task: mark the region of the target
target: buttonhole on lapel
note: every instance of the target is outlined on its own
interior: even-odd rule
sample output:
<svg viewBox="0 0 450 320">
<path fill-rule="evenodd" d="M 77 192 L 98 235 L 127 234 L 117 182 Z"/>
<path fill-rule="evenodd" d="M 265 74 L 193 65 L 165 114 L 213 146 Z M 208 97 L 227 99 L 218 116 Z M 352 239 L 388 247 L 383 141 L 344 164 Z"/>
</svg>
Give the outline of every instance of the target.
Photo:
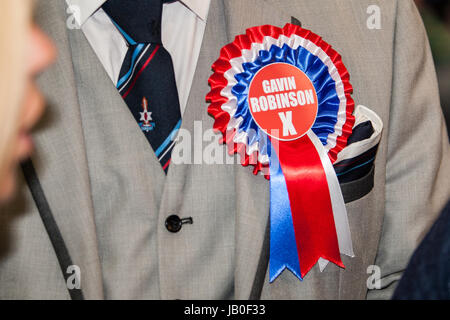
<svg viewBox="0 0 450 320">
<path fill-rule="evenodd" d="M 292 16 L 291 17 L 291 24 L 292 24 L 302 27 L 302 25 L 301 21 L 296 18 Z"/>
</svg>

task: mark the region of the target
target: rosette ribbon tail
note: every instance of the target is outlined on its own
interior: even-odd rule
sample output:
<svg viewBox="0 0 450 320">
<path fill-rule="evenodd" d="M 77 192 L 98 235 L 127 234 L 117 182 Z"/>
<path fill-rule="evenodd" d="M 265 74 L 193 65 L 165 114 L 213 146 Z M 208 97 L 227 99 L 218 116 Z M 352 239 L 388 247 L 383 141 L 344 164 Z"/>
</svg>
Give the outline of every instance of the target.
<svg viewBox="0 0 450 320">
<path fill-rule="evenodd" d="M 294 227 L 292 219 L 290 203 L 285 179 L 279 163 L 277 153 L 268 139 L 270 162 L 270 250 L 269 279 L 272 283 L 287 267 L 297 277 L 302 280 L 300 269 L 298 250 L 294 231 Z"/>
<path fill-rule="evenodd" d="M 271 145 L 270 163 L 271 197 L 271 223 L 270 282 L 274 281 L 285 268 L 289 269 L 301 280 L 320 259 L 323 268 L 329 260 L 340 267 L 345 268 L 340 256 L 340 252 L 353 256 L 351 240 L 345 208 L 343 205 L 344 212 L 334 212 L 333 208 L 342 211 L 342 205 L 333 205 L 332 201 L 337 199 L 330 193 L 341 191 L 333 189 L 334 183 L 330 186 L 328 182 L 330 173 L 324 164 L 327 160 L 331 167 L 331 163 L 323 147 L 318 140 L 314 141 L 315 136 L 311 131 L 306 135 L 295 141 L 279 141 L 275 139 L 270 139 Z M 339 227 L 335 222 L 335 215 L 339 220 Z M 338 238 L 344 242 L 340 248 Z M 338 232 L 343 234 L 338 236 Z"/>
<path fill-rule="evenodd" d="M 270 183 L 270 256 L 269 277 L 271 283 L 287 268 L 301 281 L 315 264 L 323 271 L 330 262 L 345 269 L 340 255 L 354 256 L 347 213 L 339 182 L 332 164 L 347 145 L 355 120 L 353 115 L 354 105 L 349 73 L 342 61 L 341 55 L 318 35 L 309 30 L 287 23 L 283 29 L 270 25 L 252 27 L 221 49 L 219 59 L 211 66 L 214 72 L 208 80 L 212 90 L 205 97 L 210 104 L 207 111 L 214 117 L 214 129 L 223 135 L 221 142 L 227 144 L 230 154 L 240 153 L 242 166 L 254 165 L 254 175 L 262 171 Z"/>
</svg>

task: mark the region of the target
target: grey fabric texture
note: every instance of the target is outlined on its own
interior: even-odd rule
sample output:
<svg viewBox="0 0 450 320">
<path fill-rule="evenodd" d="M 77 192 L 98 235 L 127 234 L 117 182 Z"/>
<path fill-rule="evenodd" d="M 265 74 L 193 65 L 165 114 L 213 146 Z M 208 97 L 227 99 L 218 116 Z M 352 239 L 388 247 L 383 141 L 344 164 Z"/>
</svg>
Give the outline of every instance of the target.
<svg viewBox="0 0 450 320">
<path fill-rule="evenodd" d="M 410 0 L 375 0 L 381 10 L 382 26 L 381 30 L 369 30 L 366 25 L 368 7 L 374 0 L 314 0 L 212 0 L 204 39 L 182 127 L 184 132 L 197 133 L 199 124 L 205 129 L 213 128 L 213 120 L 207 113 L 206 95 L 212 63 L 217 59 L 221 48 L 250 27 L 265 24 L 283 26 L 294 17 L 306 28 L 320 35 L 340 53 L 351 75 L 355 101 L 370 108 L 382 118 L 385 127 L 375 165 L 374 187 L 366 196 L 347 204 L 347 208 L 355 253 L 355 258 L 343 257 L 345 270 L 330 264 L 322 274 L 316 265 L 301 283 L 287 270 L 273 283 L 269 285 L 267 268 L 261 267 L 261 258 L 267 257 L 266 240 L 269 214 L 269 183 L 263 176 L 254 176 L 250 168 L 242 167 L 234 156 L 234 165 L 204 164 L 172 164 L 166 178 L 155 156 L 80 30 L 66 28 L 65 0 L 42 0 L 37 3 L 36 20 L 58 45 L 58 62 L 40 77 L 40 85 L 48 98 L 49 110 L 35 137 L 37 151 L 33 159 L 39 179 L 73 262 L 81 268 L 81 285 L 85 299 L 246 299 L 260 295 L 264 299 L 344 299 L 389 298 L 413 251 L 449 198 L 449 149 L 447 135 L 439 103 L 435 73 L 425 31 L 416 8 Z M 1 212 L 0 299 L 70 299 L 57 259 L 29 191 L 24 188 L 18 198 Z M 178 234 L 169 233 L 164 226 L 165 220 L 171 214 L 193 218 L 194 224 L 184 226 Z M 380 290 L 368 290 L 366 283 L 370 264 L 380 266 L 382 280 Z M 209 143 L 198 138 L 191 145 L 192 151 Z"/>
</svg>

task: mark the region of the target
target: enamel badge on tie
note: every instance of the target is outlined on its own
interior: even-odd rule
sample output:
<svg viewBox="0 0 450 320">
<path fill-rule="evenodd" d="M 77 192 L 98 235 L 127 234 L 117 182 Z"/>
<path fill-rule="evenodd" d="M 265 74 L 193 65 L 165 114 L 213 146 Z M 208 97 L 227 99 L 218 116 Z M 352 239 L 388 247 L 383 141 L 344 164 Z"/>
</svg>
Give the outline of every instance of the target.
<svg viewBox="0 0 450 320">
<path fill-rule="evenodd" d="M 244 166 L 253 165 L 255 175 L 261 172 L 270 180 L 270 282 L 273 282 L 287 267 L 301 280 L 318 261 L 321 272 L 329 261 L 345 269 L 340 255 L 354 256 L 346 209 L 337 177 L 332 164 L 336 161 L 338 153 L 346 146 L 354 123 L 354 103 L 351 97 L 353 90 L 349 80 L 349 74 L 341 60 L 341 56 L 317 35 L 296 25 L 288 24 L 283 28 L 266 25 L 248 29 L 245 35 L 238 35 L 234 41 L 222 48 L 219 59 L 211 66 L 214 72 L 209 81 L 211 89 L 206 98 L 209 103 L 208 112 L 215 118 L 214 129 L 223 134 L 222 142 L 227 144 L 230 154 L 239 153 Z"/>
</svg>

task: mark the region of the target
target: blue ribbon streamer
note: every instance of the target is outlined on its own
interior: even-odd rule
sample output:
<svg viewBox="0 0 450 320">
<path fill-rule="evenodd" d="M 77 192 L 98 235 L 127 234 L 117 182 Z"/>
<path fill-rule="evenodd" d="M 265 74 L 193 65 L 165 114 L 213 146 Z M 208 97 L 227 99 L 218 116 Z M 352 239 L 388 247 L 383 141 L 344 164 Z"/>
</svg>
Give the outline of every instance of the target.
<svg viewBox="0 0 450 320">
<path fill-rule="evenodd" d="M 285 178 L 283 173 L 277 156 L 272 144 L 267 140 L 270 150 L 269 154 L 270 162 L 270 227 L 270 253 L 269 278 L 271 283 L 287 268 L 298 278 L 302 280 L 294 228 L 293 223 L 289 198 Z"/>
</svg>

